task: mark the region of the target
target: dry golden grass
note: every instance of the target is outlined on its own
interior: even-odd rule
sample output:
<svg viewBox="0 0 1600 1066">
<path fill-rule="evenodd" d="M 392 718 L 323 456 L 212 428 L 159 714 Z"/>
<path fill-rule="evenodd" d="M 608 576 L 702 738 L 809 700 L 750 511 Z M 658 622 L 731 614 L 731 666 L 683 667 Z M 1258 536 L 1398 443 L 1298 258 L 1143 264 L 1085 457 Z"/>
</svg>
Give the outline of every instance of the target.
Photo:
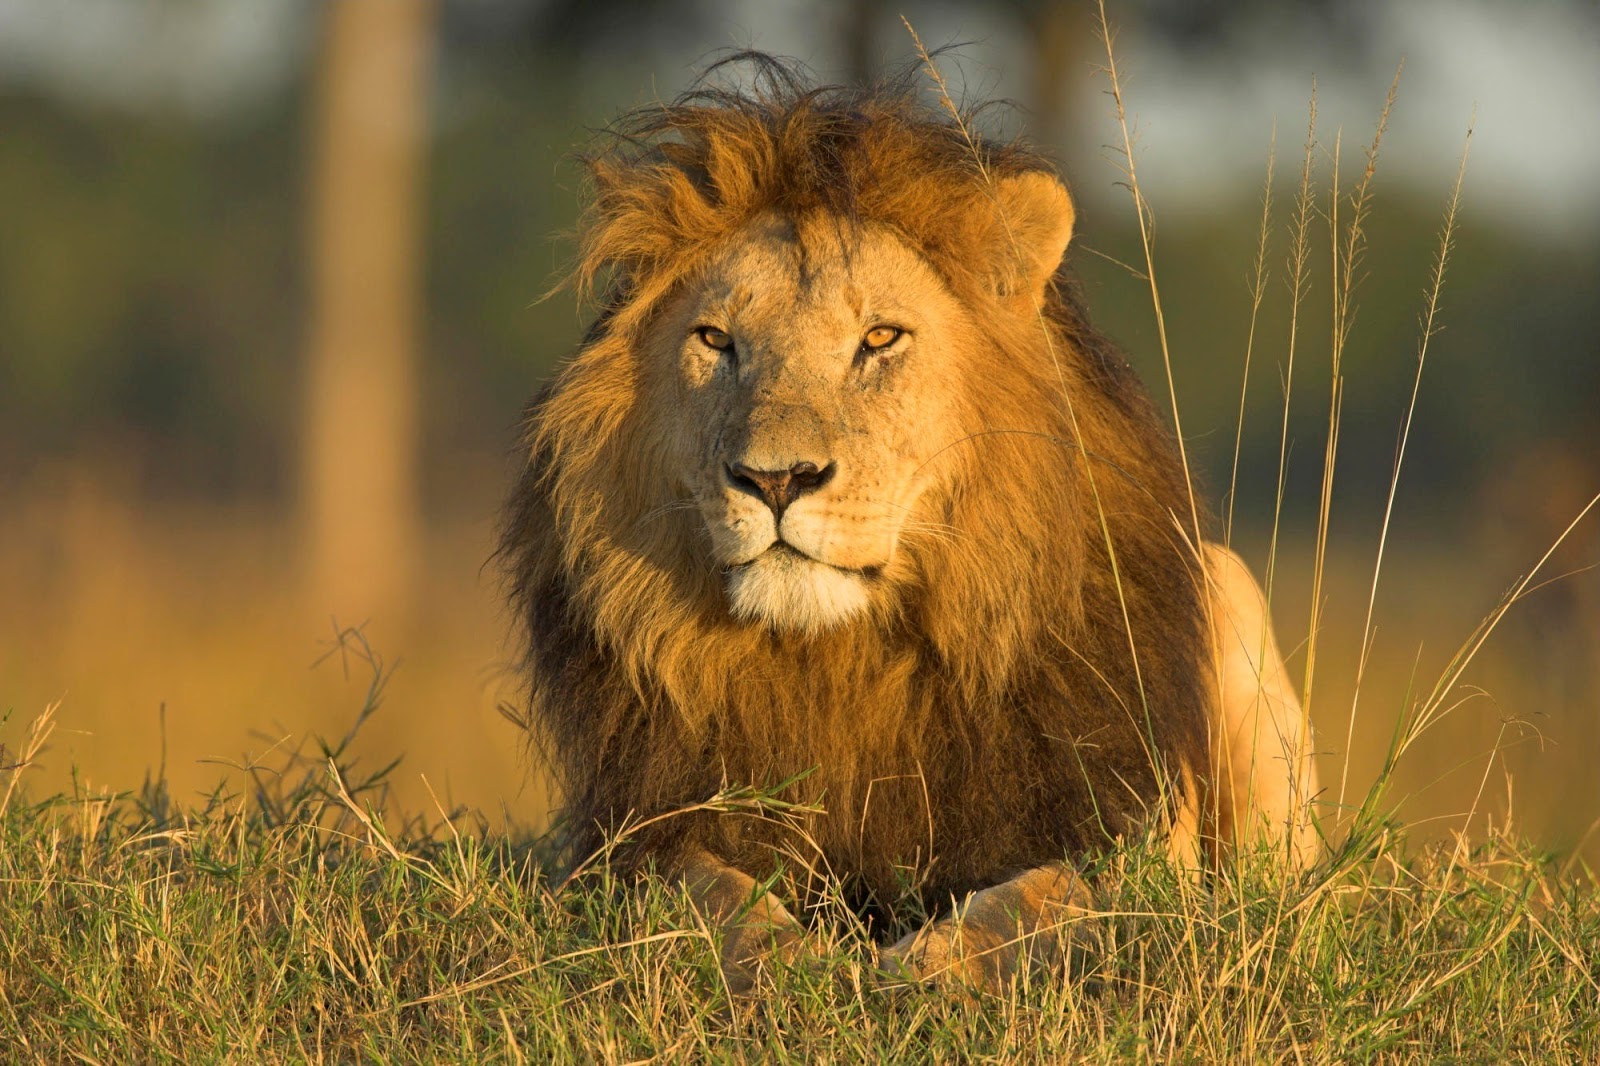
<svg viewBox="0 0 1600 1066">
<path fill-rule="evenodd" d="M 767 1061 L 1591 1061 L 1599 1052 L 1600 897 L 1595 884 L 1498 835 L 1469 852 L 1447 849 L 1404 855 L 1400 835 L 1376 824 L 1300 881 L 1255 877 L 1246 863 L 1199 886 L 1151 850 L 1130 845 L 1096 874 L 1099 913 L 1073 921 L 1077 949 L 1066 968 L 1028 972 L 1005 996 L 978 1000 L 934 988 L 880 988 L 868 967 L 867 933 L 835 899 L 819 966 L 776 974 L 758 997 L 730 998 L 717 965 L 717 943 L 674 883 L 617 884 L 601 862 L 568 879 L 552 877 L 541 844 L 418 817 L 398 828 L 368 807 L 374 791 L 336 744 L 320 758 L 278 757 L 249 794 L 220 791 L 198 806 L 176 804 L 160 780 L 121 800 L 74 794 L 40 802 L 6 791 L 0 822 L 0 1041 L 14 1054 L 40 1061 L 220 1060 Z M 3 773 L 14 780 L 33 753 L 25 744 Z"/>
<path fill-rule="evenodd" d="M 239 767 L 314 733 L 343 735 L 368 680 L 339 655 L 328 656 L 336 621 L 302 596 L 290 514 L 263 508 L 142 506 L 83 470 L 51 470 L 0 521 L 0 582 L 9 603 L 0 614 L 0 712 L 14 715 L 6 733 L 48 703 L 60 701 L 57 732 L 35 776 L 35 790 L 82 786 L 126 791 L 162 764 L 176 796 L 185 799 L 210 790 Z M 483 569 L 490 550 L 490 523 L 486 520 L 434 528 L 428 541 L 419 607 L 410 625 L 379 617 L 362 628 L 393 671 L 379 711 L 363 729 L 363 750 L 370 761 L 406 757 L 394 780 L 394 800 L 407 810 L 431 805 L 430 789 L 447 805 L 469 805 L 499 824 L 503 803 L 519 821 L 538 821 L 547 800 L 522 751 L 522 737 L 494 708 L 516 688 L 505 668 L 505 635 L 492 568 Z M 339 618 L 341 628 L 365 621 Z"/>
<path fill-rule="evenodd" d="M 1260 877 L 1249 862 L 1198 885 L 1137 845 L 1109 859 L 1096 882 L 1101 911 L 1076 929 L 1082 949 L 1064 971 L 1029 974 L 1007 997 L 978 1003 L 926 989 L 878 990 L 866 969 L 868 935 L 836 900 L 821 970 L 783 974 L 763 998 L 729 998 L 717 970 L 714 939 L 672 884 L 616 885 L 602 860 L 553 880 L 541 841 L 517 826 L 545 824 L 549 797 L 518 752 L 523 739 L 493 709 L 513 686 L 497 667 L 503 636 L 483 523 L 434 530 L 416 622 L 364 632 L 400 668 L 389 676 L 352 639 L 313 672 L 335 628 L 300 600 L 286 515 L 235 510 L 142 510 L 73 471 L 44 476 L 0 521 L 0 698 L 14 712 L 0 731 L 0 930 L 0 1043 L 40 1058 L 594 1059 L 1165 1060 L 1593 1061 L 1600 1057 L 1600 896 L 1581 850 L 1600 814 L 1591 759 L 1600 738 L 1594 673 L 1564 669 L 1569 658 L 1600 655 L 1600 613 L 1592 584 L 1539 587 L 1562 568 L 1530 537 L 1496 574 L 1462 532 L 1429 545 L 1390 538 L 1399 462 L 1377 540 L 1337 538 L 1331 518 L 1342 390 L 1340 358 L 1352 327 L 1376 155 L 1395 97 L 1392 88 L 1355 189 L 1318 191 L 1315 105 L 1288 228 L 1287 296 L 1294 324 L 1312 290 L 1316 219 L 1327 221 L 1334 355 L 1319 511 L 1309 531 L 1282 524 L 1285 461 L 1280 457 L 1273 522 L 1249 531 L 1228 511 L 1229 534 L 1263 552 L 1274 612 L 1317 718 L 1330 850 L 1305 878 Z M 1113 80 L 1128 182 L 1144 239 L 1145 272 L 1159 324 L 1158 260 L 1119 85 Z M 1457 182 L 1421 308 L 1418 388 L 1436 320 L 1461 191 Z M 1253 323 L 1265 297 L 1273 210 L 1267 200 L 1249 305 Z M 1294 396 L 1294 350 L 1311 342 L 1291 325 L 1283 404 Z M 59 699 L 52 734 L 25 721 Z M 461 803 L 486 817 L 445 817 Z"/>
</svg>

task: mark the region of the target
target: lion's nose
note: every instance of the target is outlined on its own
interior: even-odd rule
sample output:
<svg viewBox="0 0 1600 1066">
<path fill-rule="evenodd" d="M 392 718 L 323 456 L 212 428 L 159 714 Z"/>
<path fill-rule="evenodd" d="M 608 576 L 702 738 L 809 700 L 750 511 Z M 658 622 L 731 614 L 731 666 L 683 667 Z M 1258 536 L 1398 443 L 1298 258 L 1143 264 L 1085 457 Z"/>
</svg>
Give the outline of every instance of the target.
<svg viewBox="0 0 1600 1066">
<path fill-rule="evenodd" d="M 836 463 L 830 462 L 820 469 L 814 462 L 804 461 L 794 464 L 786 470 L 758 470 L 737 462 L 725 467 L 728 480 L 734 487 L 757 496 L 765 501 L 777 517 L 781 517 L 788 505 L 801 496 L 821 488 L 831 480 L 836 470 Z"/>
</svg>

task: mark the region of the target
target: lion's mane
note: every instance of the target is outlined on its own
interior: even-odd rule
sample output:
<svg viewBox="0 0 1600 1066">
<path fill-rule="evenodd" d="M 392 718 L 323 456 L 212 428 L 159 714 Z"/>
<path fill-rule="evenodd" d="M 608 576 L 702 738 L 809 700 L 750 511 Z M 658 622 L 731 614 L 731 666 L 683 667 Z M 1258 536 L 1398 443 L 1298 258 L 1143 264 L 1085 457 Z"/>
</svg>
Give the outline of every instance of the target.
<svg viewBox="0 0 1600 1066">
<path fill-rule="evenodd" d="M 1024 145 L 969 136 L 905 83 L 863 91 L 811 87 L 789 66 L 746 55 L 757 71 L 751 89 L 701 89 L 622 119 L 611 147 L 588 159 L 592 184 L 576 278 L 602 289 L 601 311 L 580 348 L 527 410 L 527 459 L 505 514 L 500 551 L 524 639 L 530 722 L 561 786 L 575 854 L 586 854 L 623 823 L 707 800 L 727 785 L 771 786 L 806 772 L 785 797 L 827 808 L 802 822 L 829 869 L 888 906 L 911 880 L 934 902 L 1026 867 L 1095 849 L 1140 827 L 1189 780 L 1207 774 L 1204 620 L 1194 557 L 1174 516 L 1190 513 L 1184 478 L 1170 437 L 1126 363 L 1087 323 L 1063 272 L 1051 284 L 1042 315 L 997 312 L 992 280 L 974 268 L 995 238 L 984 199 L 992 177 L 1049 167 Z M 919 575 L 890 617 L 878 613 L 815 635 L 782 634 L 731 619 L 693 511 L 665 499 L 655 442 L 665 430 L 642 414 L 637 386 L 651 314 L 719 243 L 768 210 L 891 226 L 930 261 L 958 297 L 982 307 L 1001 357 L 981 375 L 991 392 L 965 398 L 987 417 L 988 431 L 948 445 L 970 457 L 940 516 L 947 535 L 904 541 Z M 658 820 L 616 856 L 669 863 L 683 846 L 702 846 L 751 872 L 769 870 L 789 828 L 747 817 L 703 815 Z"/>
</svg>

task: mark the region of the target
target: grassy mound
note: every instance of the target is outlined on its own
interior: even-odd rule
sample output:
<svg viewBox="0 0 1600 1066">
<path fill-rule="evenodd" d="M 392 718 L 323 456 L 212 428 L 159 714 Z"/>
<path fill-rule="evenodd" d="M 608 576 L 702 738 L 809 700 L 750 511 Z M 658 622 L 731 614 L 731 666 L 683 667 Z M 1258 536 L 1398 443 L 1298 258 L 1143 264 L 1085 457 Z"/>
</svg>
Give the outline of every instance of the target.
<svg viewBox="0 0 1600 1066">
<path fill-rule="evenodd" d="M 1402 834 L 1374 819 L 1295 884 L 1240 867 L 1201 884 L 1139 846 L 1109 857 L 1097 880 L 1101 912 L 1078 920 L 1070 963 L 1032 972 L 1003 999 L 975 1000 L 951 990 L 885 985 L 874 974 L 869 932 L 838 908 L 818 921 L 824 967 L 777 974 L 753 996 L 729 997 L 718 972 L 714 937 L 672 882 L 619 883 L 599 861 L 568 882 L 553 874 L 547 848 L 444 818 L 383 821 L 375 813 L 384 773 L 359 777 L 345 743 L 294 753 L 272 771 L 257 766 L 245 793 L 218 792 L 189 809 L 173 805 L 159 778 L 135 794 L 28 799 L 15 783 L 29 757 L 11 759 L 0 836 L 0 1044 L 36 1061 L 251 1060 L 812 1060 L 933 1061 L 1600 1060 L 1600 894 L 1588 869 L 1565 868 L 1503 836 L 1482 847 L 1407 851 Z"/>
</svg>

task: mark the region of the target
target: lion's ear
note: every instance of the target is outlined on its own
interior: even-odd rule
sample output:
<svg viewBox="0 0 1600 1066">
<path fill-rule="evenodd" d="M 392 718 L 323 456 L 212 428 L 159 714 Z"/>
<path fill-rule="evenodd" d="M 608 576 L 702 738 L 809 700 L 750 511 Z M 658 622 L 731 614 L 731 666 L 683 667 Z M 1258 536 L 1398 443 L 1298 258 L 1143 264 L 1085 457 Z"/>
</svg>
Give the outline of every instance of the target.
<svg viewBox="0 0 1600 1066">
<path fill-rule="evenodd" d="M 1045 288 L 1059 266 L 1073 232 L 1075 210 L 1065 186 L 1054 176 L 1037 170 L 998 179 L 994 185 L 995 231 L 991 247 L 995 249 L 994 280 L 997 292 L 1003 297 L 1028 296 L 1036 303 L 1044 297 Z"/>
</svg>

